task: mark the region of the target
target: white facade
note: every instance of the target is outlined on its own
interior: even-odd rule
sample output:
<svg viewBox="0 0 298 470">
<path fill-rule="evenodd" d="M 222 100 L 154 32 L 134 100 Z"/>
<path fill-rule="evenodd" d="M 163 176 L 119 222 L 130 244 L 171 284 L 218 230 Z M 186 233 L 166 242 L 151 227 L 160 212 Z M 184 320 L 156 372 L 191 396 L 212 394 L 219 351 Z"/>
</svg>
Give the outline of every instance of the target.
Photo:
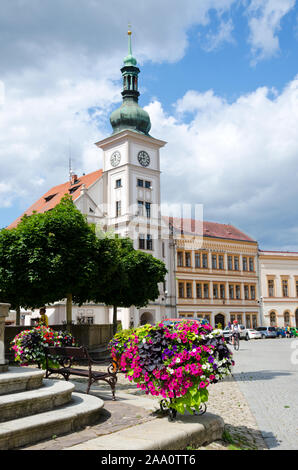
<svg viewBox="0 0 298 470">
<path fill-rule="evenodd" d="M 261 307 L 264 320 L 264 325 L 268 325 L 281 327 L 289 325 L 290 326 L 298 327 L 298 253 L 264 251 L 260 251 L 259 256 L 259 273 L 261 289 Z"/>
</svg>

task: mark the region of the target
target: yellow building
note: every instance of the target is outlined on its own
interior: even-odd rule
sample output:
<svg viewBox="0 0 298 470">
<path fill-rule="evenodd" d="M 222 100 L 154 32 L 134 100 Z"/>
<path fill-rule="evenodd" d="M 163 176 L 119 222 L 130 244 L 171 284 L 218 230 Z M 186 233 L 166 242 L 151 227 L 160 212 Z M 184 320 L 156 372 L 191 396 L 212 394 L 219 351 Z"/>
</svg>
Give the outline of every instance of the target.
<svg viewBox="0 0 298 470">
<path fill-rule="evenodd" d="M 172 218 L 173 235 L 176 248 L 176 265 L 175 269 L 177 296 L 177 316 L 181 318 L 206 318 L 213 326 L 221 324 L 223 328 L 236 319 L 247 327 L 252 328 L 262 324 L 260 316 L 258 274 L 258 246 L 257 242 L 233 226 L 210 222 L 203 222 L 198 230 L 184 230 L 196 222 L 177 218 Z"/>
</svg>

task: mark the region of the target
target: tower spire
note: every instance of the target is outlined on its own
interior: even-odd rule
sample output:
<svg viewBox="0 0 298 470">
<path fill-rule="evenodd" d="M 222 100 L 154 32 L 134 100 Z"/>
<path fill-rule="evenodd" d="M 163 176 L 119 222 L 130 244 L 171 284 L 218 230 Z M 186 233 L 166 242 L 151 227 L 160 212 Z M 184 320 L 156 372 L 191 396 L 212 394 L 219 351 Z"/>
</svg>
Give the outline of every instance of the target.
<svg viewBox="0 0 298 470">
<path fill-rule="evenodd" d="M 132 56 L 132 50 L 131 37 L 132 33 L 131 29 L 131 25 L 129 22 L 128 27 L 128 55 Z"/>
<path fill-rule="evenodd" d="M 111 114 L 110 121 L 114 131 L 114 133 L 124 129 L 132 129 L 138 132 L 148 135 L 149 131 L 151 127 L 150 118 L 147 112 L 138 105 L 138 99 L 140 94 L 138 90 L 138 77 L 140 70 L 137 65 L 137 61 L 132 54 L 132 35 L 131 26 L 129 23 L 128 28 L 128 54 L 124 59 L 124 65 L 121 69 L 123 80 L 123 88 L 122 93 L 123 102 L 121 106 Z"/>
</svg>

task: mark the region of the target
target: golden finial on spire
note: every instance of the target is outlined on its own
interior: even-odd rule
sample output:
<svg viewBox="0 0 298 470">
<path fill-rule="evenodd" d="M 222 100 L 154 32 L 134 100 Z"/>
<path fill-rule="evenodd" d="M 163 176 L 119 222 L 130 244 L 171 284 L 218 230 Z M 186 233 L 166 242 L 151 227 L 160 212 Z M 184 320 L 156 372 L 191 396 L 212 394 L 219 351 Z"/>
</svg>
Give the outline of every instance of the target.
<svg viewBox="0 0 298 470">
<path fill-rule="evenodd" d="M 131 25 L 129 22 L 128 27 L 128 35 L 130 36 L 132 33 L 131 29 Z"/>
</svg>

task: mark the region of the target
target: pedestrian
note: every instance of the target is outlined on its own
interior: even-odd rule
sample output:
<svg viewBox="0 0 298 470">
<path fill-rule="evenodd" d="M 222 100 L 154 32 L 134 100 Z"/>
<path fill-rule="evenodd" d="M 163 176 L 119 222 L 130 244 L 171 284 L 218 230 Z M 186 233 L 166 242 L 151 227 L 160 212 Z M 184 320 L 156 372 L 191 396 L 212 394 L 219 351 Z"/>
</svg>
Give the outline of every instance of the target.
<svg viewBox="0 0 298 470">
<path fill-rule="evenodd" d="M 48 316 L 46 314 L 46 307 L 42 307 L 39 312 L 40 314 L 40 322 L 39 322 L 40 324 L 45 326 L 48 327 Z"/>
</svg>

